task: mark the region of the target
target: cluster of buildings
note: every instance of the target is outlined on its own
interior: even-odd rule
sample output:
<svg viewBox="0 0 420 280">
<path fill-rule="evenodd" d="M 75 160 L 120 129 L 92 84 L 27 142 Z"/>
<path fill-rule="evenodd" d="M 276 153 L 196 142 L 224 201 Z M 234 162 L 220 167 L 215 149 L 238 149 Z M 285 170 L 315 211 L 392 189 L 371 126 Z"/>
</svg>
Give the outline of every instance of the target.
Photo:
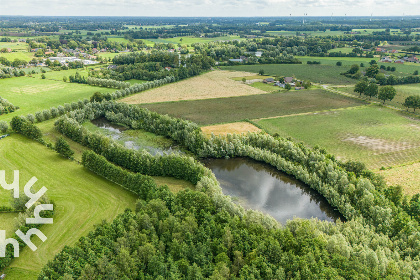
<svg viewBox="0 0 420 280">
<path fill-rule="evenodd" d="M 299 81 L 293 82 L 294 78 L 292 77 L 284 77 L 284 82 L 282 83 L 279 81 L 275 81 L 274 78 L 267 78 L 263 80 L 263 83 L 269 84 L 273 84 L 273 86 L 277 86 L 283 88 L 285 88 L 286 84 L 289 84 L 290 86 L 295 88 L 295 90 L 300 90 L 305 88 L 303 87 L 298 87 L 296 86 L 296 82 L 300 82 L 301 84 L 301 81 Z"/>
<path fill-rule="evenodd" d="M 393 63 L 404 64 L 405 62 L 418 63 L 420 62 L 418 58 L 416 56 L 406 57 L 401 58 L 394 60 L 388 56 L 386 56 L 379 60 L 379 62 L 388 63 Z"/>
<path fill-rule="evenodd" d="M 395 49 L 391 50 L 385 50 L 387 49 L 377 47 L 376 50 L 376 52 L 389 53 L 394 54 L 398 53 L 398 50 L 393 50 Z"/>
<path fill-rule="evenodd" d="M 62 65 L 68 65 L 68 63 L 73 62 L 81 62 L 85 65 L 90 65 L 97 64 L 98 62 L 93 60 L 77 58 L 78 57 L 49 57 L 51 58 L 47 58 L 52 62 L 57 61 Z"/>
</svg>

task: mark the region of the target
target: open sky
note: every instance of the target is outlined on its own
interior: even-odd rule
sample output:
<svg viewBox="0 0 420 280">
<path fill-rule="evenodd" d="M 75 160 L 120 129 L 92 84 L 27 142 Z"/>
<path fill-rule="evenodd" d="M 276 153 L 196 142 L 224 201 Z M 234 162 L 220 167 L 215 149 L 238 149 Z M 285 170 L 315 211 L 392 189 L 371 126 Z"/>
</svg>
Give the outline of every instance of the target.
<svg viewBox="0 0 420 280">
<path fill-rule="evenodd" d="M 0 15 L 40 15 L 71 16 L 183 16 L 194 17 L 225 16 L 289 16 L 299 16 L 306 13 L 310 16 L 345 16 L 368 16 L 372 14 L 376 16 L 387 16 L 420 15 L 420 0 L 312 0 L 193 0 L 73 0 L 69 1 L 57 0 L 0 0 Z"/>
</svg>

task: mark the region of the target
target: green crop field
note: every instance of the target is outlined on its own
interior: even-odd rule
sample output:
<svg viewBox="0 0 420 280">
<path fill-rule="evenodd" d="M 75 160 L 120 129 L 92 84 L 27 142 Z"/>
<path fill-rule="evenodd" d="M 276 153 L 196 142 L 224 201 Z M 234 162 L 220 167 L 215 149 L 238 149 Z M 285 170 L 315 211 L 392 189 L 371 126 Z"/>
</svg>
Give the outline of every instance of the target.
<svg viewBox="0 0 420 280">
<path fill-rule="evenodd" d="M 65 103 L 70 103 L 85 98 L 89 99 L 95 91 L 104 92 L 110 92 L 115 90 L 113 89 L 96 87 L 73 83 L 65 83 L 61 81 L 56 81 L 45 79 L 26 77 L 19 77 L 0 80 L 0 96 L 6 99 L 13 104 L 20 107 L 20 109 L 12 113 L 0 116 L 0 120 L 11 120 L 12 117 L 16 115 L 25 115 L 29 113 L 34 113 L 39 110 L 48 109 L 54 106 L 62 105 Z M 46 73 L 47 77 L 51 73 Z M 60 72 L 52 72 L 56 74 Z"/>
<path fill-rule="evenodd" d="M 227 70 L 245 71 L 248 72 L 258 73 L 260 69 L 263 69 L 266 75 L 294 76 L 298 79 L 305 80 L 309 80 L 312 82 L 326 84 L 342 85 L 355 84 L 356 81 L 339 74 L 346 71 L 346 67 L 338 67 L 334 65 L 318 65 L 296 64 L 275 64 L 267 65 L 263 64 L 261 65 L 248 65 L 232 66 L 222 67 L 222 69 Z M 317 58 L 315 57 L 308 60 L 317 60 Z"/>
<path fill-rule="evenodd" d="M 260 126 L 270 133 L 277 133 L 283 137 L 291 137 L 298 141 L 302 141 L 311 146 L 318 145 L 325 148 L 330 152 L 343 159 L 359 160 L 367 164 L 369 168 L 377 169 L 383 166 L 387 167 L 415 161 L 420 157 L 419 120 L 413 120 L 395 111 L 378 106 L 373 105 L 342 110 L 296 116 L 292 116 L 256 121 Z"/>
<path fill-rule="evenodd" d="M 50 199 L 54 200 L 55 206 L 54 224 L 42 226 L 41 231 L 49 238 L 43 243 L 35 237 L 34 243 L 39 249 L 34 253 L 28 248 L 24 248 L 19 258 L 15 260 L 5 272 L 9 279 L 36 279 L 37 274 L 44 265 L 50 260 L 66 245 L 74 245 L 77 240 L 93 229 L 93 225 L 99 223 L 105 219 L 110 221 L 127 208 L 134 208 L 136 196 L 116 185 L 90 172 L 81 166 L 60 156 L 39 143 L 33 142 L 22 136 L 14 135 L 1 140 L 0 159 L 1 157 L 0 169 L 10 173 L 14 170 L 20 170 L 21 186 L 33 176 L 38 177 L 37 187 L 45 186 L 48 190 L 47 194 Z M 1 192 L 3 202 L 10 197 L 10 191 Z"/>
<path fill-rule="evenodd" d="M 299 32 L 293 31 L 267 31 L 267 33 L 271 35 L 290 36 L 296 36 L 296 34 L 305 34 L 313 36 L 333 36 L 344 35 L 344 31 L 334 31 L 326 30 L 325 32 L 323 31 L 297 31 Z"/>
<path fill-rule="evenodd" d="M 252 119 L 270 117 L 324 110 L 353 106 L 357 106 L 364 103 L 355 99 L 345 97 L 324 91 L 319 89 L 307 90 L 255 95 L 237 97 L 223 98 L 189 101 L 169 102 L 148 104 L 139 105 L 163 114 L 168 114 L 172 116 L 187 119 L 202 125 L 240 121 L 246 119 Z"/>
<path fill-rule="evenodd" d="M 240 40 L 244 40 L 237 36 L 226 36 L 210 38 L 200 37 L 185 36 L 181 37 L 177 37 L 165 39 L 150 39 L 149 41 L 155 42 L 158 43 L 168 43 L 179 44 L 177 43 L 183 44 L 190 45 L 194 43 L 205 43 L 217 41 L 223 41 Z"/>
</svg>

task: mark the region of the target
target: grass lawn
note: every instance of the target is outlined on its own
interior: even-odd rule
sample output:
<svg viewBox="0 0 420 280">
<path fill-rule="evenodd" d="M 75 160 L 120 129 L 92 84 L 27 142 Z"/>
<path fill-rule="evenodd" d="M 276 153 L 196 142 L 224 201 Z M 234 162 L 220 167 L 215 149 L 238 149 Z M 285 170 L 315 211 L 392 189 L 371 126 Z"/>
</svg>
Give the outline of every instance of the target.
<svg viewBox="0 0 420 280">
<path fill-rule="evenodd" d="M 277 133 L 283 137 L 291 137 L 298 141 L 302 141 L 311 146 L 319 145 L 340 158 L 358 160 L 366 163 L 369 168 L 377 169 L 383 166 L 388 167 L 416 161 L 420 156 L 420 140 L 418 136 L 420 131 L 420 122 L 406 117 L 395 111 L 378 106 L 374 105 L 341 110 L 296 116 L 289 116 L 273 119 L 260 120 L 256 122 L 269 133 Z"/>
<path fill-rule="evenodd" d="M 134 208 L 136 197 L 133 193 L 129 192 L 114 184 L 90 172 L 73 161 L 67 160 L 38 143 L 31 141 L 20 135 L 14 135 L 1 140 L 0 147 L 1 169 L 6 171 L 10 179 L 13 170 L 19 170 L 21 185 L 35 175 L 38 179 L 36 187 L 44 186 L 48 189 L 47 194 L 49 198 L 55 201 L 56 205 L 55 209 L 54 224 L 50 225 L 44 225 L 40 230 L 49 238 L 43 243 L 37 238 L 32 239 L 38 248 L 37 252 L 33 252 L 27 247 L 23 249 L 19 258 L 15 260 L 5 272 L 10 279 L 35 279 L 41 268 L 59 252 L 66 245 L 72 246 L 80 238 L 92 230 L 94 225 L 100 223 L 103 219 L 111 221 L 126 208 Z M 8 198 L 11 194 L 2 192 Z"/>
<path fill-rule="evenodd" d="M 272 64 L 270 65 L 248 65 L 232 66 L 222 67 L 223 69 L 228 70 L 245 71 L 249 72 L 258 73 L 260 69 L 264 70 L 265 74 L 270 75 L 277 76 L 294 76 L 298 79 L 305 80 L 309 80 L 312 82 L 326 84 L 342 85 L 355 84 L 356 81 L 339 74 L 346 71 L 344 67 L 338 67 L 334 65 L 318 65 L 296 64 Z M 308 60 L 319 60 L 315 57 L 313 58 L 308 58 Z"/>
<path fill-rule="evenodd" d="M 363 103 L 352 98 L 345 97 L 318 89 L 307 90 L 255 95 L 236 97 L 201 100 L 176 102 L 169 102 L 150 104 L 142 104 L 141 106 L 162 114 L 168 114 L 172 116 L 187 119 L 202 125 L 233 122 L 240 121 L 246 119 L 252 119 L 270 117 L 309 112 L 361 105 Z"/>
<path fill-rule="evenodd" d="M 262 82 L 255 82 L 249 85 L 251 86 L 258 89 L 268 92 L 272 92 L 281 90 L 283 89 L 275 86 L 274 87 L 272 83 L 270 84 L 266 84 Z"/>
<path fill-rule="evenodd" d="M 20 109 L 12 113 L 0 116 L 0 120 L 11 120 L 14 115 L 25 115 L 29 113 L 34 113 L 40 110 L 51 108 L 53 106 L 63 105 L 65 103 L 70 103 L 80 99 L 89 98 L 97 91 L 104 93 L 107 92 L 114 91 L 114 89 L 96 87 L 73 83 L 65 83 L 61 81 L 52 81 L 54 80 L 26 77 L 17 77 L 8 79 L 0 80 L 0 96 L 6 99 L 13 104 L 20 107 Z M 52 73 L 48 73 L 45 75 L 49 75 Z"/>
</svg>

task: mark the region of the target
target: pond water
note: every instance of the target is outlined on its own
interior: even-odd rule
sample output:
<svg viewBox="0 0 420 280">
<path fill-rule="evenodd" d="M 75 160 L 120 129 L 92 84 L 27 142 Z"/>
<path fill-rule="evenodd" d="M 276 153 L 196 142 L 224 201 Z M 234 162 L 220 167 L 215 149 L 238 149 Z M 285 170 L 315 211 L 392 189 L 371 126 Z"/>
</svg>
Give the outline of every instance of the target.
<svg viewBox="0 0 420 280">
<path fill-rule="evenodd" d="M 245 208 L 259 210 L 270 215 L 283 224 L 289 219 L 293 219 L 293 217 L 308 218 L 316 217 L 321 220 L 334 221 L 338 218 L 344 221 L 340 213 L 331 207 L 324 197 L 301 182 L 289 176 L 266 164 L 257 162 L 251 159 L 237 158 L 229 159 L 209 159 L 203 160 L 204 165 L 212 170 L 220 184 L 224 194 L 229 195 L 236 201 Z"/>
<path fill-rule="evenodd" d="M 115 124 L 110 122 L 104 118 L 94 120 L 90 122 L 102 130 L 103 130 L 104 134 L 110 137 L 121 144 L 130 149 L 139 150 L 147 150 L 150 154 L 154 155 L 161 154 L 159 155 L 174 153 L 184 154 L 176 145 L 166 145 L 163 147 L 156 144 L 149 140 L 142 139 L 128 134 L 129 128 Z"/>
</svg>

